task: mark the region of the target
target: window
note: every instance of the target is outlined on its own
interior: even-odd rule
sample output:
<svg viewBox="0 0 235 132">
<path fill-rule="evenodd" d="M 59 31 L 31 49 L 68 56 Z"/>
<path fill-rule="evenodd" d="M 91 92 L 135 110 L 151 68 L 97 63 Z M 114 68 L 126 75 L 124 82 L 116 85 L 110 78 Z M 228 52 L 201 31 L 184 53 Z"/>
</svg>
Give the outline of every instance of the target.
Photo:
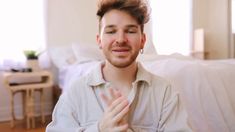
<svg viewBox="0 0 235 132">
<path fill-rule="evenodd" d="M 0 65 L 4 64 L 5 62 L 14 61 L 20 61 L 25 60 L 25 58 L 23 52 L 25 50 L 37 50 L 44 49 L 45 47 L 46 40 L 45 35 L 45 1 L 43 0 L 1 0 L 0 3 L 0 20 L 1 18 L 0 25 L 0 47 L 1 45 L 0 52 Z"/>
<path fill-rule="evenodd" d="M 153 22 L 153 41 L 158 54 L 171 54 L 176 52 L 185 55 L 189 55 L 191 47 L 192 31 L 192 26 L 191 22 L 192 14 L 192 8 L 191 4 L 192 4 L 191 0 L 151 0 L 150 3 L 152 10 L 152 18 L 151 18 Z"/>
</svg>

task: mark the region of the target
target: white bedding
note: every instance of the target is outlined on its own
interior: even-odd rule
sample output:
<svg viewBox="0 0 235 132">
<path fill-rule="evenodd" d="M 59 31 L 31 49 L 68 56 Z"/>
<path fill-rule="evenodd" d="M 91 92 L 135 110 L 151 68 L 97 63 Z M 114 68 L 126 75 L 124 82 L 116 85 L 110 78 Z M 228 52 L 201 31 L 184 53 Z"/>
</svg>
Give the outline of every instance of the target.
<svg viewBox="0 0 235 132">
<path fill-rule="evenodd" d="M 71 81 L 72 79 L 81 77 L 82 76 L 86 74 L 91 70 L 92 70 L 93 67 L 98 64 L 99 61 L 87 61 L 89 62 L 80 63 L 76 63 L 72 65 L 66 66 L 68 67 L 64 67 L 60 69 L 59 68 L 59 73 L 58 80 L 59 78 L 58 82 L 61 89 L 62 87 L 62 91 L 65 91 L 66 89 L 67 83 Z"/>
<path fill-rule="evenodd" d="M 145 61 L 141 63 L 146 67 L 146 69 L 153 73 L 163 77 L 167 79 L 172 83 L 173 87 L 180 92 L 182 100 L 188 112 L 189 116 L 189 120 L 191 125 L 195 131 L 202 132 L 220 132 L 235 131 L 235 60 L 226 60 L 206 61 L 196 60 L 188 57 L 173 55 L 173 56 L 163 57 L 163 59 L 156 58 L 152 58 L 151 61 Z M 66 89 L 66 83 L 74 78 L 77 78 L 89 72 L 97 63 L 97 61 L 91 61 L 91 62 L 73 65 L 69 66 L 64 69 L 63 81 L 65 81 L 61 86 Z"/>
<path fill-rule="evenodd" d="M 195 131 L 202 132 L 231 132 L 235 131 L 235 60 L 211 61 L 204 61 L 167 59 L 153 62 L 149 62 L 146 66 L 148 70 L 158 75 L 162 76 L 166 78 L 172 83 L 173 87 L 180 91 L 182 100 L 188 112 L 189 116 L 190 123 Z"/>
</svg>

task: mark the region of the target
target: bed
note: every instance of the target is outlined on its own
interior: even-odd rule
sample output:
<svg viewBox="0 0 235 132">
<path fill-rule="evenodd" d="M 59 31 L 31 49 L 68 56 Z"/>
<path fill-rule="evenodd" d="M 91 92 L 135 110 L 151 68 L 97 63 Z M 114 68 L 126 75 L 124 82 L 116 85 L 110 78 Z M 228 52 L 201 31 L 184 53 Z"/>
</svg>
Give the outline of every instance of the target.
<svg viewBox="0 0 235 132">
<path fill-rule="evenodd" d="M 138 59 L 146 69 L 155 74 L 163 77 L 170 81 L 174 89 L 178 90 L 182 101 L 189 115 L 189 122 L 194 131 L 201 132 L 235 132 L 235 59 L 219 60 L 199 60 L 178 54 L 175 54 L 164 56 L 154 54 L 144 54 Z M 68 82 L 75 78 L 81 77 L 86 74 L 98 63 L 103 60 L 103 56 L 99 53 L 98 49 L 87 46 L 85 47 L 89 49 L 82 49 L 74 44 L 68 48 L 63 47 L 51 48 L 50 55 L 54 63 L 58 69 L 58 83 L 62 90 L 62 91 L 66 91 L 66 86 Z M 57 59 L 58 53 L 65 58 Z"/>
</svg>

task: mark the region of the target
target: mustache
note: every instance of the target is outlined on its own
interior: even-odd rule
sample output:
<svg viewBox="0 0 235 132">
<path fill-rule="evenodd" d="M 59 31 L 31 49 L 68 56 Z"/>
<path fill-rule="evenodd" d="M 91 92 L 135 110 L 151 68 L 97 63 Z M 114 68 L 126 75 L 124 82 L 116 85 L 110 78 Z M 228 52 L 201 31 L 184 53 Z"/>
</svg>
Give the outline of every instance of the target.
<svg viewBox="0 0 235 132">
<path fill-rule="evenodd" d="M 132 48 L 130 46 L 126 45 L 119 46 L 118 44 L 118 46 L 116 45 L 112 47 L 112 50 L 131 50 Z"/>
<path fill-rule="evenodd" d="M 120 47 L 125 46 L 129 45 L 128 44 L 128 43 L 124 41 L 120 42 L 116 41 L 114 42 L 114 46 Z"/>
</svg>

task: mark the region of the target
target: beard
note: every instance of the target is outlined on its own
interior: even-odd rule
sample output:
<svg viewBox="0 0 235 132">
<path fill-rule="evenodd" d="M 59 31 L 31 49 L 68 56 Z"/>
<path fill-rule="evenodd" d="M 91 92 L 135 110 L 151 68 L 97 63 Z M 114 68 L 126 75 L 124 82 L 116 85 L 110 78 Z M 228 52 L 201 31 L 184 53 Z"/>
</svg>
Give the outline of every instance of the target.
<svg viewBox="0 0 235 132">
<path fill-rule="evenodd" d="M 110 54 L 108 54 L 104 53 L 105 57 L 106 57 L 107 61 L 115 67 L 120 68 L 125 68 L 129 66 L 134 62 L 135 62 L 137 57 L 139 53 L 139 51 L 135 51 L 135 52 L 127 56 L 117 56 Z"/>
</svg>

